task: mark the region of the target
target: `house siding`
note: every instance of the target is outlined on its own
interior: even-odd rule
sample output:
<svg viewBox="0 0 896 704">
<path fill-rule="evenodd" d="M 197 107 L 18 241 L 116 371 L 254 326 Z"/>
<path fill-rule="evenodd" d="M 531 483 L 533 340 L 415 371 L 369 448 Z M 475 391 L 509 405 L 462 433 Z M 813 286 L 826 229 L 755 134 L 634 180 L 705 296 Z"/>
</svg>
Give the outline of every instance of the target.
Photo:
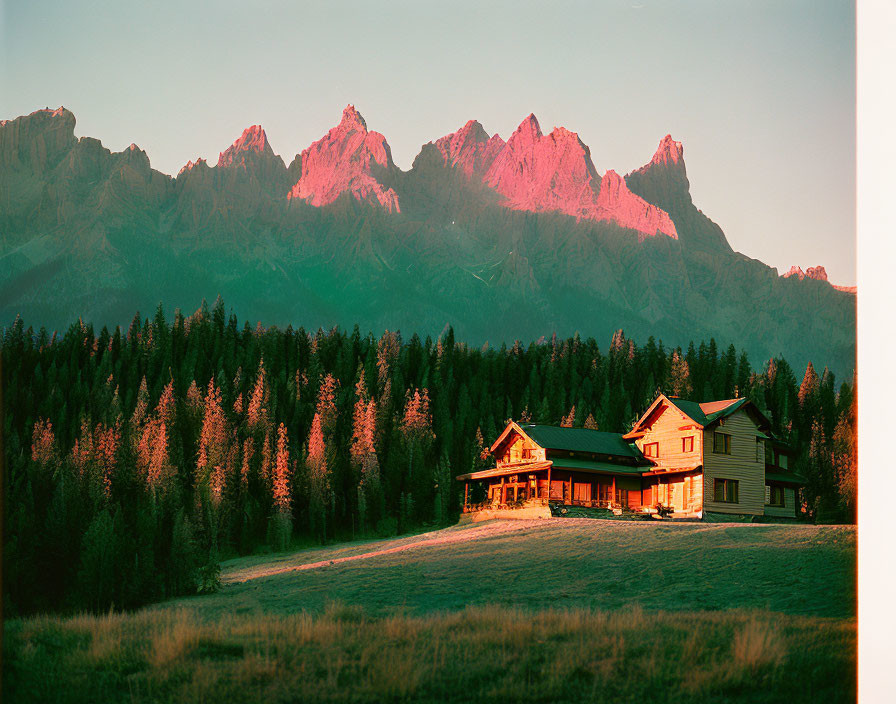
<svg viewBox="0 0 896 704">
<path fill-rule="evenodd" d="M 766 515 L 780 517 L 796 517 L 795 494 L 794 488 L 784 487 L 784 497 L 785 503 L 784 507 L 768 506 L 763 507 Z"/>
<path fill-rule="evenodd" d="M 756 461 L 757 426 L 745 411 L 738 411 L 724 419 L 724 425 L 716 425 L 709 429 L 703 431 L 704 463 L 704 509 L 711 512 L 735 514 L 762 515 L 765 511 L 765 468 L 764 457 L 761 462 Z M 714 482 L 716 478 L 738 480 L 738 503 L 726 503 L 714 501 Z M 716 430 L 731 435 L 731 455 L 713 453 L 713 434 Z"/>
</svg>

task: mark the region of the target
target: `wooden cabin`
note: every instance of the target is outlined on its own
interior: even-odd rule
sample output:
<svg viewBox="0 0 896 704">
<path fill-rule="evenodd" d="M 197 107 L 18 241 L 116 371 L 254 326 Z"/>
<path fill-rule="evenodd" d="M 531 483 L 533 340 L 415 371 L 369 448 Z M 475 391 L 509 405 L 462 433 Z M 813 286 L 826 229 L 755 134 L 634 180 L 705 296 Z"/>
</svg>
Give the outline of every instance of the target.
<svg viewBox="0 0 896 704">
<path fill-rule="evenodd" d="M 464 510 L 555 503 L 567 505 L 647 512 L 668 511 L 675 517 L 702 518 L 712 514 L 761 515 L 796 517 L 797 488 L 805 482 L 788 468 L 790 449 L 772 435 L 770 421 L 746 398 L 700 403 L 659 395 L 627 434 L 510 422 L 489 450 L 496 459 L 496 467 L 456 477 L 465 483 Z M 470 499 L 470 482 L 485 483 L 485 503 L 475 506 Z"/>
<path fill-rule="evenodd" d="M 569 505 L 596 507 L 622 506 L 636 508 L 642 506 L 641 473 L 652 465 L 634 444 L 619 434 L 580 428 L 566 428 L 546 425 L 520 424 L 511 421 L 489 450 L 496 459 L 496 467 L 485 470 L 458 476 L 457 480 L 465 481 L 465 511 L 470 508 L 470 482 L 487 482 L 487 503 L 494 506 L 514 505 L 530 501 L 554 501 Z"/>
</svg>

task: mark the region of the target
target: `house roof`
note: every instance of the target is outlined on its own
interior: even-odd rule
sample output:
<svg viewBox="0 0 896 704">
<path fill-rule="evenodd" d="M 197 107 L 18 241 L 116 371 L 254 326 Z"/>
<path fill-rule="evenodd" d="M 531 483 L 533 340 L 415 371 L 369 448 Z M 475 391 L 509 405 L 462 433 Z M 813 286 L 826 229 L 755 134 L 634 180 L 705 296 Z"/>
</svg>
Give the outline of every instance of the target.
<svg viewBox="0 0 896 704">
<path fill-rule="evenodd" d="M 626 439 L 633 439 L 643 436 L 642 426 L 663 413 L 667 407 L 673 406 L 680 412 L 701 428 L 707 428 L 716 422 L 742 409 L 752 414 L 760 431 L 764 430 L 770 434 L 760 433 L 764 437 L 774 438 L 770 433 L 771 422 L 756 406 L 745 397 L 740 398 L 706 402 L 701 403 L 682 399 L 677 397 L 669 397 L 661 393 L 635 423 L 631 431 L 622 436 Z"/>
<path fill-rule="evenodd" d="M 476 472 L 459 475 L 455 478 L 461 481 L 468 480 L 478 480 L 511 475 L 525 475 L 546 470 L 551 466 L 562 469 L 571 469 L 576 471 L 603 474 L 615 474 L 634 475 L 638 476 L 648 470 L 644 467 L 618 464 L 610 462 L 595 461 L 576 458 L 559 458 L 559 459 L 493 468 Z"/>
<path fill-rule="evenodd" d="M 546 469 L 551 466 L 551 461 L 544 461 L 540 462 L 535 462 L 523 465 L 514 465 L 507 467 L 498 467 L 460 475 L 455 478 L 458 480 L 476 480 L 494 477 L 524 474 L 541 471 Z"/>
<path fill-rule="evenodd" d="M 732 414 L 742 407 L 749 400 L 745 397 L 733 399 L 700 403 L 689 401 L 675 397 L 669 397 L 669 401 L 685 414 L 701 425 L 705 426 Z"/>
<path fill-rule="evenodd" d="M 557 468 L 605 474 L 623 474 L 640 475 L 647 470 L 643 467 L 615 464 L 616 463 L 594 461 L 575 458 L 572 459 L 564 458 L 553 459 L 553 466 Z"/>
<path fill-rule="evenodd" d="M 546 449 L 604 454 L 641 460 L 643 456 L 639 450 L 624 439 L 621 434 L 594 430 L 583 428 L 569 428 L 546 425 L 527 424 L 519 426 L 528 436 L 540 446 Z"/>
<path fill-rule="evenodd" d="M 774 471 L 770 471 L 766 468 L 765 477 L 766 481 L 774 481 L 782 483 L 796 484 L 802 486 L 807 483 L 806 479 L 802 476 L 794 472 L 778 469 Z"/>
</svg>

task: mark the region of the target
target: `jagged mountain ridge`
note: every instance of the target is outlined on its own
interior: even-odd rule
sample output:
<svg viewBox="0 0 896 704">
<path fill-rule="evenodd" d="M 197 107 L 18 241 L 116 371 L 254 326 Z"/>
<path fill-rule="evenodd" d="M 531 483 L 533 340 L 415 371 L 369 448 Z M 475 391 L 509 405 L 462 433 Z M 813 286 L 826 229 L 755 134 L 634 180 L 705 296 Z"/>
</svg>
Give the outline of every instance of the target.
<svg viewBox="0 0 896 704">
<path fill-rule="evenodd" d="M 369 130 L 360 114 L 350 105 L 338 125 L 285 166 L 258 125 L 249 128 L 210 166 L 202 159 L 188 163 L 175 179 L 155 171 L 137 147 L 113 154 L 93 138 L 74 138 L 74 116 L 66 110 L 42 111 L 0 124 L 0 262 L 0 314 L 6 323 L 21 312 L 32 325 L 61 326 L 80 316 L 99 324 L 126 324 L 136 307 L 147 313 L 159 302 L 188 309 L 219 294 L 242 315 L 281 325 L 359 325 L 377 331 L 387 328 L 437 335 L 450 323 L 461 340 L 496 342 L 578 332 L 606 339 L 618 327 L 641 340 L 652 334 L 674 345 L 711 337 L 746 348 L 756 362 L 778 353 L 849 372 L 854 364 L 855 298 L 819 280 L 778 277 L 776 270 L 732 251 L 719 227 L 693 206 L 681 144 L 666 136 L 647 165 L 623 177 L 608 169 L 601 178 L 579 137 L 560 127 L 545 136 L 531 115 L 506 143 L 472 120 L 457 132 L 425 145 L 407 173 L 395 167 L 385 137 Z"/>
</svg>

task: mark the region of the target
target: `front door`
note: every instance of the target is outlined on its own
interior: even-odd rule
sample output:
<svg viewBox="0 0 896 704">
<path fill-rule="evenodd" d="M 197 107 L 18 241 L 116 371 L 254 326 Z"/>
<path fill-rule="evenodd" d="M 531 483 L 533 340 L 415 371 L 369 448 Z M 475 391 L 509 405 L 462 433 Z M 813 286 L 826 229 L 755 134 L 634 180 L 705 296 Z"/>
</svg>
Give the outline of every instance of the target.
<svg viewBox="0 0 896 704">
<path fill-rule="evenodd" d="M 591 483 L 582 483 L 576 482 L 574 485 L 574 502 L 580 505 L 590 505 L 591 501 Z"/>
<path fill-rule="evenodd" d="M 675 511 L 683 512 L 685 510 L 684 503 L 684 484 L 681 482 L 676 482 L 671 485 L 672 493 L 671 502 Z"/>
</svg>

